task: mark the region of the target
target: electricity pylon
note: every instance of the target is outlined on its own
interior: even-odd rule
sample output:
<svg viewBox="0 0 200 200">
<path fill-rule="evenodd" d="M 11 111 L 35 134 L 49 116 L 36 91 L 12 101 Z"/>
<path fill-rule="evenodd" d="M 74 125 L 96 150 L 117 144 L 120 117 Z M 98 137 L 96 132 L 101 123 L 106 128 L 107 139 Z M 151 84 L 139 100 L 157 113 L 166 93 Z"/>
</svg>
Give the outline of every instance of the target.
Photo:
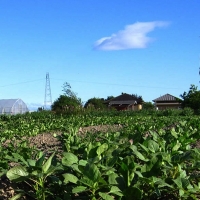
<svg viewBox="0 0 200 200">
<path fill-rule="evenodd" d="M 46 78 L 45 93 L 44 108 L 46 110 L 50 108 L 52 104 L 52 100 L 51 91 L 50 82 L 49 73 L 46 73 Z"/>
</svg>

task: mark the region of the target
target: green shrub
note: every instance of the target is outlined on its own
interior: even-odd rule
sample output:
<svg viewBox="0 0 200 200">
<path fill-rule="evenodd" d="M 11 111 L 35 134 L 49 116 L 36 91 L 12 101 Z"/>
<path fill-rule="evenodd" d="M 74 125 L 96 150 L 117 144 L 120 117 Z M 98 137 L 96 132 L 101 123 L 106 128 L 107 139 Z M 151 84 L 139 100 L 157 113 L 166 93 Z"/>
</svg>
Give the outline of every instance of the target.
<svg viewBox="0 0 200 200">
<path fill-rule="evenodd" d="M 167 109 L 163 111 L 163 116 L 176 116 L 180 115 L 181 111 L 176 109 Z"/>
<path fill-rule="evenodd" d="M 183 109 L 181 114 L 184 116 L 190 116 L 194 115 L 194 110 L 191 108 L 187 107 Z"/>
</svg>

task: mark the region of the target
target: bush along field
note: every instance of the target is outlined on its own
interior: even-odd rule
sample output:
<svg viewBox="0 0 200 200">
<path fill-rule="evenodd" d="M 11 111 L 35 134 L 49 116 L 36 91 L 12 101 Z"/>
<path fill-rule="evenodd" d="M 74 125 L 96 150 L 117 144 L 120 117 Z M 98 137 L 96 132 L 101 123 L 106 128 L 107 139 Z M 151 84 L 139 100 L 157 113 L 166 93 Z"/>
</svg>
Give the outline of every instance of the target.
<svg viewBox="0 0 200 200">
<path fill-rule="evenodd" d="M 14 200 L 18 199 L 57 200 L 76 200 L 88 199 L 95 200 L 110 200 L 117 199 L 121 200 L 180 199 L 200 199 L 200 147 L 199 143 L 200 137 L 200 117 L 196 116 L 180 116 L 146 115 L 136 114 L 132 112 L 97 112 L 74 115 L 56 115 L 50 112 L 40 112 L 14 116 L 0 116 L 0 132 L 1 136 L 0 167 L 1 184 L 12 187 L 12 192 L 8 192 L 0 187 L 0 198 Z M 39 137 L 37 143 L 31 143 L 35 137 Z M 55 140 L 49 140 L 48 146 L 46 143 L 50 137 Z"/>
</svg>

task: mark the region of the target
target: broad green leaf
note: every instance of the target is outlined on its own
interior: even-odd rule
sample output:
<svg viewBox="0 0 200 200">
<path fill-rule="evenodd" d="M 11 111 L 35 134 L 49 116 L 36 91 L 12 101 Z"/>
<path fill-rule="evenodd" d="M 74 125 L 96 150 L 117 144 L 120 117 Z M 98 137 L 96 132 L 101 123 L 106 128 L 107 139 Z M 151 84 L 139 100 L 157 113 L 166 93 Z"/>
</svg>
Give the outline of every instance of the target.
<svg viewBox="0 0 200 200">
<path fill-rule="evenodd" d="M 98 168 L 95 164 L 87 164 L 85 167 L 83 173 L 82 171 L 83 175 L 84 175 L 94 182 L 98 181 L 98 180 L 101 176 L 101 174 Z"/>
<path fill-rule="evenodd" d="M 64 169 L 62 165 L 56 165 L 58 166 L 51 165 L 48 170 L 48 172 L 47 170 L 48 176 L 54 173 L 54 172 L 63 171 Z"/>
<path fill-rule="evenodd" d="M 27 159 L 28 165 L 33 167 L 36 166 L 36 161 L 31 159 Z"/>
<path fill-rule="evenodd" d="M 108 194 L 106 193 L 99 192 L 98 194 L 100 194 L 98 195 L 102 197 L 102 199 L 107 200 L 114 200 L 114 198 Z"/>
<path fill-rule="evenodd" d="M 181 143 L 177 140 L 177 141 L 176 145 L 172 148 L 172 151 L 176 151 L 181 147 Z"/>
<path fill-rule="evenodd" d="M 149 151 L 149 149 L 145 146 L 144 145 L 139 143 L 139 144 L 143 150 L 145 150 L 147 154 Z"/>
<path fill-rule="evenodd" d="M 184 190 L 183 189 L 179 189 L 179 194 L 181 198 L 184 194 Z"/>
<path fill-rule="evenodd" d="M 135 174 L 139 175 L 137 176 L 139 177 L 143 177 L 142 173 L 139 171 L 135 171 Z"/>
<path fill-rule="evenodd" d="M 159 150 L 159 146 L 155 141 L 151 140 L 149 140 L 148 143 L 148 148 L 151 152 L 155 153 Z"/>
<path fill-rule="evenodd" d="M 36 170 L 35 170 L 31 172 L 31 175 L 37 176 L 42 172 L 39 172 Z"/>
<path fill-rule="evenodd" d="M 147 159 L 139 152 L 137 151 L 133 153 L 135 153 L 135 154 L 140 160 L 145 161 L 149 161 L 149 159 Z"/>
<path fill-rule="evenodd" d="M 190 184 L 189 180 L 185 178 L 181 178 L 182 183 L 182 187 L 185 189 L 187 189 Z"/>
<path fill-rule="evenodd" d="M 40 151 L 39 158 L 36 162 L 36 166 L 38 167 L 42 167 L 43 163 L 45 159 L 45 155 L 41 152 Z"/>
<path fill-rule="evenodd" d="M 117 184 L 117 180 L 115 180 L 119 177 L 118 174 L 114 173 L 110 173 L 112 174 L 109 174 L 108 179 L 109 184 L 112 185 Z"/>
<path fill-rule="evenodd" d="M 81 173 L 80 168 L 79 170 L 79 165 L 78 164 L 75 164 L 71 165 L 71 168 L 75 171 L 79 173 Z"/>
<path fill-rule="evenodd" d="M 78 186 L 72 189 L 72 193 L 79 193 L 83 192 L 87 190 L 87 187 L 83 186 Z"/>
<path fill-rule="evenodd" d="M 152 182 L 152 178 L 142 177 L 140 177 L 140 180 L 145 183 L 150 184 Z"/>
<path fill-rule="evenodd" d="M 20 181 L 23 180 L 27 177 L 28 177 L 29 174 L 23 166 L 16 166 L 12 168 L 6 173 L 6 174 L 9 180 L 14 181 L 12 180 L 16 181 Z"/>
<path fill-rule="evenodd" d="M 178 137 L 177 133 L 173 127 L 171 131 L 172 136 L 174 136 L 177 140 L 178 138 Z"/>
<path fill-rule="evenodd" d="M 105 170 L 105 175 L 109 175 L 113 173 L 114 173 L 115 169 L 113 168 L 103 167 L 101 168 Z M 100 165 L 99 164 L 99 166 L 100 166 Z"/>
<path fill-rule="evenodd" d="M 123 162 L 121 162 L 121 166 L 120 164 L 122 170 L 124 171 L 128 171 L 128 169 L 129 169 L 127 164 Z"/>
<path fill-rule="evenodd" d="M 110 193 L 118 196 L 120 197 L 122 197 L 124 196 L 122 192 L 115 191 L 117 192 Z M 120 199 L 122 198 L 118 198 Z"/>
<path fill-rule="evenodd" d="M 78 157 L 72 153 L 68 152 L 64 152 L 63 156 L 64 156 L 62 159 L 62 164 L 66 166 L 70 166 L 75 163 L 78 163 Z"/>
<path fill-rule="evenodd" d="M 153 140 L 157 141 L 159 137 L 157 133 L 154 131 L 149 131 L 152 136 L 153 136 Z"/>
<path fill-rule="evenodd" d="M 181 178 L 186 178 L 187 175 L 185 170 L 181 169 L 181 167 L 182 166 L 178 165 L 178 168 L 180 175 Z"/>
<path fill-rule="evenodd" d="M 109 144 L 105 143 L 103 144 L 97 148 L 96 153 L 97 151 L 98 157 L 100 155 L 108 149 L 108 145 Z"/>
<path fill-rule="evenodd" d="M 152 168 L 156 167 L 156 166 L 158 162 L 158 157 L 155 155 L 154 155 L 150 158 L 152 159 L 148 162 L 146 162 L 146 171 L 151 171 L 152 169 Z"/>
<path fill-rule="evenodd" d="M 130 149 L 132 149 L 134 154 L 141 160 L 144 161 L 149 161 L 149 159 L 146 159 L 138 150 L 137 152 L 137 147 L 136 149 L 134 145 L 130 145 Z"/>
<path fill-rule="evenodd" d="M 180 125 L 184 127 L 186 125 L 187 121 L 180 121 L 180 123 L 179 121 Z"/>
<path fill-rule="evenodd" d="M 51 165 L 53 157 L 54 157 L 55 153 L 53 153 L 43 165 L 42 168 L 43 173 L 47 173 L 47 172 L 49 169 Z"/>
<path fill-rule="evenodd" d="M 66 173 L 62 175 L 64 178 L 64 183 L 72 182 L 73 183 L 77 183 L 78 179 L 75 175 L 67 173 Z"/>
<path fill-rule="evenodd" d="M 79 165 L 83 166 L 87 166 L 86 165 L 88 162 L 85 160 L 81 160 L 83 159 L 79 160 Z"/>
<path fill-rule="evenodd" d="M 23 195 L 23 193 L 20 193 L 16 195 L 9 199 L 10 200 L 16 200 L 22 197 Z"/>
<path fill-rule="evenodd" d="M 106 161 L 107 159 L 107 166 L 109 167 L 113 167 L 117 161 L 118 160 L 118 156 L 114 156 L 110 157 L 111 156 L 107 157 Z"/>
<path fill-rule="evenodd" d="M 156 184 L 158 188 L 166 187 L 166 186 L 170 188 L 174 188 L 172 186 L 166 183 L 163 179 L 155 177 L 152 177 L 152 180 L 155 186 Z"/>
<path fill-rule="evenodd" d="M 110 190 L 110 194 L 111 193 L 118 191 L 122 191 L 116 186 L 112 186 Z"/>
<path fill-rule="evenodd" d="M 107 188 L 108 182 L 107 184 L 106 180 L 104 180 L 101 176 L 98 181 L 99 184 L 101 184 L 101 186 L 106 186 Z"/>
<path fill-rule="evenodd" d="M 132 149 L 132 151 L 137 151 L 137 146 L 134 145 L 130 145 L 130 149 Z"/>
<path fill-rule="evenodd" d="M 86 185 L 92 188 L 95 182 L 86 177 L 83 177 L 83 178 L 79 180 L 79 181 L 85 185 Z"/>
<path fill-rule="evenodd" d="M 126 198 L 126 200 L 134 200 L 132 199 L 137 200 L 141 200 L 142 198 L 142 192 L 139 188 L 135 187 L 130 187 L 124 191 L 124 194 Z"/>
<path fill-rule="evenodd" d="M 18 160 L 22 161 L 24 164 L 28 166 L 28 165 L 27 161 L 23 158 L 24 157 L 20 155 L 17 153 L 12 153 L 13 157 Z"/>
<path fill-rule="evenodd" d="M 182 189 L 182 182 L 181 177 L 179 177 L 174 180 L 173 181 L 175 182 L 179 189 Z"/>
</svg>

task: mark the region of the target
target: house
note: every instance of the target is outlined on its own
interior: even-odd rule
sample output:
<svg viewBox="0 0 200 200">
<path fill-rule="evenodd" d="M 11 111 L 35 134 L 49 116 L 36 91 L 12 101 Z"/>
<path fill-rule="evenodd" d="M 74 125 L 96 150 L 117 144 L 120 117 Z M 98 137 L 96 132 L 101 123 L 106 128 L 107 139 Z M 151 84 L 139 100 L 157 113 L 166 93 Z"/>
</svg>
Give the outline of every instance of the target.
<svg viewBox="0 0 200 200">
<path fill-rule="evenodd" d="M 119 111 L 122 110 L 141 110 L 142 108 L 143 101 L 142 97 L 135 95 L 125 94 L 127 93 L 122 93 L 122 94 L 114 98 L 113 98 L 106 102 L 106 103 L 109 107 L 114 108 Z"/>
<path fill-rule="evenodd" d="M 181 106 L 181 99 L 178 98 L 169 94 L 165 94 L 165 95 L 159 97 L 153 100 L 155 106 L 158 110 L 173 109 L 179 109 Z"/>
</svg>

